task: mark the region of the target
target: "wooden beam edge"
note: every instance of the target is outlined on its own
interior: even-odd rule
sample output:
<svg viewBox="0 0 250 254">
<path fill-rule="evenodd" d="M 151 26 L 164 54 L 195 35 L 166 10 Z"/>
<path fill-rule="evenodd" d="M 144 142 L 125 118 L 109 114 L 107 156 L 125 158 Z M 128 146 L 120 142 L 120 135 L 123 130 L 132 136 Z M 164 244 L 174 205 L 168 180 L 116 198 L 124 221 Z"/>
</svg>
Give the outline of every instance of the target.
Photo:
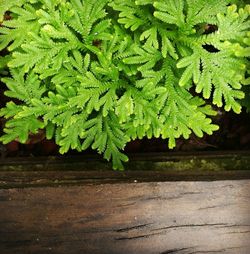
<svg viewBox="0 0 250 254">
<path fill-rule="evenodd" d="M 95 156 L 85 159 L 79 156 L 73 157 L 52 157 L 29 159 L 29 158 L 12 161 L 10 159 L 0 162 L 0 188 L 4 189 L 9 188 L 16 188 L 39 187 L 69 185 L 95 184 L 114 183 L 147 182 L 180 181 L 206 181 L 235 180 L 250 179 L 250 152 L 245 151 L 241 152 L 224 152 L 216 153 L 212 152 L 189 154 L 166 154 L 164 153 L 135 155 L 127 165 L 125 171 L 112 171 L 111 165 Z"/>
</svg>

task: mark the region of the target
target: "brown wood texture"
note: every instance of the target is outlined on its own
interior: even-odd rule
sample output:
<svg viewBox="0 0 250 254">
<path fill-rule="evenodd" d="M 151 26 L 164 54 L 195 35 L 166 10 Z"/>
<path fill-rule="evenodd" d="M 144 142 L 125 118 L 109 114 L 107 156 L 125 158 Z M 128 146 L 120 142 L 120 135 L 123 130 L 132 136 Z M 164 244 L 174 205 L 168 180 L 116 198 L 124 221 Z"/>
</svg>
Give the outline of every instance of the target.
<svg viewBox="0 0 250 254">
<path fill-rule="evenodd" d="M 110 165 L 96 157 L 75 157 L 63 158 L 53 157 L 33 159 L 18 158 L 14 162 L 11 158 L 0 161 L 0 254 L 48 254 L 96 254 L 100 253 L 109 254 L 162 254 L 173 253 L 182 254 L 205 253 L 227 253 L 246 254 L 250 253 L 250 152 L 223 152 L 221 153 L 171 154 L 156 154 L 134 155 L 124 172 L 117 172 L 110 170 Z"/>
<path fill-rule="evenodd" d="M 233 180 L 235 181 L 187 182 L 136 183 L 86 185 L 38 188 L 0 189 L 0 254 L 26 254 L 30 253 L 39 254 L 55 253 L 70 254 L 93 254 L 97 253 L 118 254 L 159 254 L 176 253 L 180 254 L 207 253 L 227 253 L 248 254 L 250 250 L 250 180 Z"/>
<path fill-rule="evenodd" d="M 189 153 L 179 154 L 174 153 L 172 154 L 141 154 L 130 156 L 131 160 L 126 166 L 126 170 L 122 172 L 112 171 L 111 165 L 100 159 L 100 157 L 92 156 L 62 157 L 30 158 L 20 158 L 0 160 L 0 188 L 12 188 L 35 187 L 70 185 L 79 185 L 89 183 L 101 184 L 102 183 L 130 183 L 135 181 L 140 182 L 182 181 L 192 181 L 231 180 L 250 179 L 250 152 L 233 152 L 227 151 L 218 153 L 211 152 L 190 154 Z"/>
</svg>

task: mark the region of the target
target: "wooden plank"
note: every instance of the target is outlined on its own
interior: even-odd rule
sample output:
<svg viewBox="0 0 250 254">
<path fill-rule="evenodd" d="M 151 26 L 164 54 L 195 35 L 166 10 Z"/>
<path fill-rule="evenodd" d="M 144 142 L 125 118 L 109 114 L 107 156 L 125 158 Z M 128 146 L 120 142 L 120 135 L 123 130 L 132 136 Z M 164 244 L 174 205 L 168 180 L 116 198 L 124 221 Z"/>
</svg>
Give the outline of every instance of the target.
<svg viewBox="0 0 250 254">
<path fill-rule="evenodd" d="M 200 151 L 195 153 L 185 152 L 151 153 L 129 154 L 130 161 L 124 164 L 127 170 L 142 168 L 141 167 L 143 164 L 144 170 L 154 170 L 160 167 L 156 164 L 159 162 L 165 162 L 165 168 L 178 169 L 178 170 L 183 167 L 183 161 L 185 161 L 186 167 L 189 170 L 194 168 L 194 165 L 201 167 L 204 169 L 212 169 L 211 166 L 215 166 L 215 170 L 227 170 L 250 169 L 250 151 Z M 111 169 L 111 164 L 109 163 L 100 156 L 96 155 L 86 155 L 71 156 L 59 156 L 37 157 L 24 157 L 6 158 L 0 159 L 0 170 L 15 171 L 32 170 L 30 171 L 39 170 L 78 170 L 77 165 L 80 166 L 84 165 L 87 170 L 105 169 Z"/>
<path fill-rule="evenodd" d="M 197 171 L 181 171 L 179 172 L 174 170 L 156 171 L 144 171 L 140 170 L 119 172 L 111 171 L 69 171 L 38 171 L 8 172 L 4 171 L 0 172 L 0 189 L 22 188 L 33 187 L 71 186 L 75 185 L 92 184 L 116 183 L 151 182 L 178 181 L 202 181 L 229 180 L 250 179 L 250 171 L 238 170 L 240 171 L 204 171 L 197 169 Z"/>
<path fill-rule="evenodd" d="M 176 253 L 180 254 L 207 253 L 227 253 L 248 254 L 250 249 L 250 180 L 233 180 L 235 181 L 189 182 L 167 182 L 110 184 L 52 187 L 42 188 L 0 189 L 0 246 L 1 254 L 26 254 L 30 253 L 41 254 L 53 253 L 57 254 L 93 254 L 97 253 L 118 254 L 159 254 Z"/>
<path fill-rule="evenodd" d="M 108 164 L 96 156 L 88 157 L 76 156 L 78 157 L 56 157 L 38 158 L 30 159 L 20 158 L 14 161 L 10 159 L 0 161 L 0 188 L 12 188 L 49 186 L 68 185 L 79 185 L 89 183 L 101 184 L 101 183 L 144 182 L 175 181 L 198 181 L 250 179 L 250 152 L 224 152 L 218 153 L 208 152 L 210 153 L 184 154 L 144 154 L 132 156 L 131 161 L 126 166 L 126 170 L 122 172 L 118 172 L 111 170 L 110 164 Z"/>
</svg>

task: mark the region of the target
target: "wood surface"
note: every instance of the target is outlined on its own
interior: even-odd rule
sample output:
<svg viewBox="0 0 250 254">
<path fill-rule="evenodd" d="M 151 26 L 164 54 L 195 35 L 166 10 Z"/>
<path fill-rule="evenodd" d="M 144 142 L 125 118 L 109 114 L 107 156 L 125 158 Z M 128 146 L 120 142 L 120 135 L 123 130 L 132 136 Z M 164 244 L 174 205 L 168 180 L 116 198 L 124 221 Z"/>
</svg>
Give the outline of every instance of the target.
<svg viewBox="0 0 250 254">
<path fill-rule="evenodd" d="M 56 157 L 34 158 L 11 158 L 0 160 L 0 188 L 4 188 L 8 189 L 13 188 L 36 187 L 71 185 L 80 185 L 88 183 L 96 184 L 107 183 L 130 183 L 135 181 L 140 182 L 186 181 L 235 180 L 250 179 L 250 151 L 238 152 L 228 151 L 222 152 L 206 152 L 186 153 L 172 153 L 166 154 L 162 153 L 150 154 L 139 154 L 130 156 L 130 162 L 125 165 L 126 167 L 124 171 L 113 171 L 111 165 L 97 156 Z"/>
<path fill-rule="evenodd" d="M 250 254 L 250 159 L 249 153 L 225 153 L 219 154 L 173 155 L 169 156 L 163 155 L 140 156 L 131 161 L 125 172 L 113 172 L 102 160 L 98 161 L 95 157 L 85 160 L 74 158 L 19 159 L 15 161 L 8 159 L 0 162 L 0 254 L 117 254 L 162 254 L 175 253 L 179 254 L 210 253 L 221 253 Z"/>
<path fill-rule="evenodd" d="M 70 254 L 93 254 L 97 253 L 118 254 L 144 254 L 151 253 L 159 254 L 176 253 L 180 254 L 203 253 L 227 253 L 248 254 L 250 249 L 250 180 L 238 180 L 236 181 L 187 182 L 137 183 L 109 184 L 37 188 L 5 189 L 0 190 L 0 244 L 1 254 L 26 254 L 30 253 L 39 254 L 55 253 Z"/>
</svg>

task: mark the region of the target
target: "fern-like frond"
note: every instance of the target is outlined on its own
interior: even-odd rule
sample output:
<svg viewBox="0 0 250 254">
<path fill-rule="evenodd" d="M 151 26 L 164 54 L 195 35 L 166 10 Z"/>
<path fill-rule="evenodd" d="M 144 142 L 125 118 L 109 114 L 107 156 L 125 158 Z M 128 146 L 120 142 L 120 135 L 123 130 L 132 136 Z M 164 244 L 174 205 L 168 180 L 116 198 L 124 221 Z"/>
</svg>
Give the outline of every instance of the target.
<svg viewBox="0 0 250 254">
<path fill-rule="evenodd" d="M 28 138 L 31 133 L 35 134 L 39 131 L 37 130 L 44 128 L 44 124 L 34 116 L 30 116 L 30 117 L 15 119 L 10 119 L 6 124 L 4 130 L 5 134 L 0 138 L 0 141 L 6 144 L 14 140 L 18 140 L 19 142 L 24 143 L 28 140 Z"/>
<path fill-rule="evenodd" d="M 168 24 L 172 24 L 176 25 L 181 28 L 183 28 L 185 25 L 184 5 L 184 1 L 182 0 L 169 0 L 167 3 L 155 1 L 153 5 L 156 9 L 155 13 L 154 11 L 154 16 L 159 19 Z"/>
<path fill-rule="evenodd" d="M 224 0 L 219 0 L 221 1 L 213 0 L 198 0 L 200 1 L 194 0 L 186 0 L 188 6 L 187 13 L 186 21 L 189 26 L 193 26 L 204 23 L 207 24 L 217 24 L 216 14 L 219 13 L 225 13 L 226 11 L 227 6 L 232 1 Z"/>
<path fill-rule="evenodd" d="M 20 6 L 29 1 L 27 0 L 1 0 L 0 5 L 0 21 L 1 23 L 4 19 L 4 14 L 8 11 L 12 10 L 13 7 Z"/>
<path fill-rule="evenodd" d="M 34 33 L 38 33 L 40 25 L 37 21 L 37 16 L 35 12 L 35 10 L 32 6 L 27 4 L 23 7 L 12 7 L 11 9 L 12 13 L 18 16 L 18 18 L 9 20 L 3 21 L 0 27 L 0 50 L 1 50 L 8 46 L 8 49 L 11 51 L 17 48 L 24 43 L 27 39 L 28 35 L 28 31 L 32 31 Z"/>
<path fill-rule="evenodd" d="M 215 105 L 239 113 L 241 109 L 242 99 L 249 92 L 241 86 L 249 84 L 250 11 L 249 7 L 240 0 L 159 0 L 155 1 L 149 0 L 29 0 L 2 0 L 0 4 L 0 21 L 6 11 L 5 20 L 0 22 L 0 50 L 5 48 L 8 56 L 0 57 L 0 71 L 7 88 L 5 94 L 19 102 L 9 102 L 0 111 L 0 115 L 7 119 L 4 134 L 0 139 L 4 144 L 14 139 L 24 143 L 31 133 L 36 133 L 41 129 L 46 129 L 47 138 L 55 137 L 55 141 L 60 147 L 60 152 L 65 153 L 70 149 L 81 151 L 91 147 L 104 155 L 107 160 L 112 160 L 114 169 L 123 169 L 122 163 L 129 159 L 122 152 L 125 146 L 131 139 L 161 137 L 168 140 L 170 149 L 175 146 L 175 140 L 180 137 L 188 138 L 194 132 L 199 138 L 205 133 L 210 135 L 219 128 L 211 122 L 210 116 L 215 114 L 211 106 L 207 105 L 201 97 L 212 100 Z M 200 97 L 190 92 L 193 86 Z M 10 73 L 13 77 L 6 77 Z"/>
<path fill-rule="evenodd" d="M 40 99 L 43 94 L 46 90 L 44 85 L 42 85 L 40 79 L 39 81 L 38 76 L 34 74 L 34 72 L 29 73 L 26 78 L 25 75 L 19 69 L 16 69 L 12 70 L 12 78 L 3 78 L 2 80 L 6 85 L 8 89 L 5 93 L 6 96 L 17 99 L 24 102 L 29 104 L 30 103 L 32 99 Z"/>
<path fill-rule="evenodd" d="M 211 123 L 211 119 L 207 118 L 206 114 L 207 115 L 214 115 L 215 113 L 212 109 L 208 107 L 203 108 L 204 101 L 194 98 L 184 89 L 180 87 L 170 87 L 167 80 L 166 84 L 169 88 L 164 99 L 167 101 L 161 112 L 163 124 L 163 129 L 161 133 L 163 139 L 168 138 L 169 142 L 169 147 L 174 149 L 175 145 L 175 140 L 181 136 L 182 136 L 187 140 L 193 131 L 198 137 L 202 137 L 203 133 L 207 133 L 211 135 L 214 131 L 218 130 L 218 126 Z"/>
<path fill-rule="evenodd" d="M 146 46 L 142 48 L 135 45 L 134 49 L 134 56 L 126 57 L 128 58 L 123 59 L 123 62 L 126 64 L 142 64 L 139 68 L 138 66 L 138 70 L 142 72 L 150 69 L 154 67 L 161 58 L 161 55 L 159 51 L 152 47 L 146 47 Z"/>
<path fill-rule="evenodd" d="M 125 28 L 129 28 L 133 31 L 137 30 L 138 28 L 148 24 L 150 21 L 148 17 L 150 13 L 150 9 L 146 6 L 141 5 L 143 6 L 138 5 L 139 2 L 132 0 L 123 1 L 121 0 L 116 0 L 109 4 L 115 10 L 120 12 L 118 22 L 122 24 L 124 24 Z"/>
</svg>

